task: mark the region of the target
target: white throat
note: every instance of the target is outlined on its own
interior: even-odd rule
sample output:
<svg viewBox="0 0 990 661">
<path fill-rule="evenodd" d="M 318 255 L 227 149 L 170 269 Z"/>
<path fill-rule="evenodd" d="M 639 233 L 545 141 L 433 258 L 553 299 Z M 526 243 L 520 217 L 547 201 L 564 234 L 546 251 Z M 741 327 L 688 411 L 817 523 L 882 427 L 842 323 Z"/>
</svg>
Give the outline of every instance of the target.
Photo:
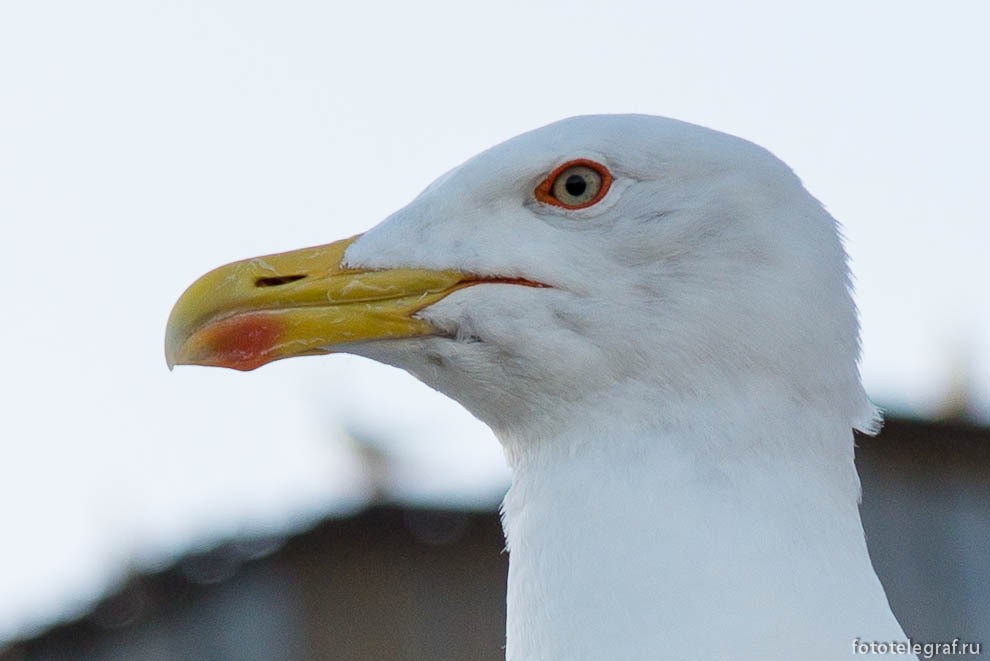
<svg viewBox="0 0 990 661">
<path fill-rule="evenodd" d="M 780 406 L 753 414 L 748 402 L 707 403 L 675 424 L 636 429 L 624 427 L 621 421 L 643 416 L 612 416 L 609 431 L 576 424 L 571 432 L 513 453 L 513 483 L 502 507 L 510 557 L 508 592 L 507 660 L 558 659 L 830 659 L 852 657 L 852 640 L 905 640 L 870 562 L 858 510 L 859 484 L 853 462 L 853 438 L 848 425 L 783 395 Z"/>
</svg>

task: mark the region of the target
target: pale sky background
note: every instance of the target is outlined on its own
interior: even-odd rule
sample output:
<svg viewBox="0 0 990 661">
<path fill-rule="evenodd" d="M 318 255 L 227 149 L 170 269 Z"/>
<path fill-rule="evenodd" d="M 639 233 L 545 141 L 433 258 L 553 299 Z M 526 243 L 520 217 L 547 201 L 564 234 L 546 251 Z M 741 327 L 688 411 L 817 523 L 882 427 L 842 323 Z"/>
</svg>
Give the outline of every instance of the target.
<svg viewBox="0 0 990 661">
<path fill-rule="evenodd" d="M 70 615 L 132 570 L 161 566 L 178 554 L 232 535 L 285 531 L 362 506 L 370 491 L 353 436 L 368 439 L 396 457 L 393 500 L 495 506 L 508 479 L 499 448 L 487 429 L 449 401 L 397 371 L 343 355 L 285 361 L 248 374 L 191 368 L 167 372 L 161 350 L 165 323 L 174 299 L 201 273 L 230 260 L 323 243 L 367 229 L 413 198 L 430 180 L 496 142 L 563 117 L 592 112 L 639 112 L 672 116 L 739 135 L 765 146 L 789 163 L 846 228 L 864 326 L 864 377 L 875 401 L 898 412 L 934 416 L 961 383 L 971 395 L 970 414 L 990 420 L 990 225 L 987 3 L 830 2 L 826 3 L 498 2 L 164 2 L 95 0 L 88 2 L 6 2 L 0 5 L 0 249 L 3 255 L 0 404 L 0 641 Z"/>
</svg>

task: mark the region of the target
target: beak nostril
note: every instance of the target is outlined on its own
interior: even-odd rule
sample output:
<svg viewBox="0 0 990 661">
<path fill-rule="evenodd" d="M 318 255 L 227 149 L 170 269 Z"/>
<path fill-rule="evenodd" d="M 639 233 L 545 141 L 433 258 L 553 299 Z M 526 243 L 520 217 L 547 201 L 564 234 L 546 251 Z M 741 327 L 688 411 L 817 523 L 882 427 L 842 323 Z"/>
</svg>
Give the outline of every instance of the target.
<svg viewBox="0 0 990 661">
<path fill-rule="evenodd" d="M 255 287 L 273 287 L 288 284 L 305 278 L 307 276 L 303 274 L 299 274 L 295 275 L 268 277 L 256 278 L 255 283 Z"/>
</svg>

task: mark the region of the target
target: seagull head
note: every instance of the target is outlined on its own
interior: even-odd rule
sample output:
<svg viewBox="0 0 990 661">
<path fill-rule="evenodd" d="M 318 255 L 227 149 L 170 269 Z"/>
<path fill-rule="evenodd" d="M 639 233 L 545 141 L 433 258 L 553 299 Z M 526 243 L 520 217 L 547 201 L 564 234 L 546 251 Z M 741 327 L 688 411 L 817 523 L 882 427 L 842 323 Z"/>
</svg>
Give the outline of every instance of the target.
<svg viewBox="0 0 990 661">
<path fill-rule="evenodd" d="M 631 401 L 650 408 L 634 415 L 661 423 L 677 402 L 714 400 L 754 388 L 772 388 L 808 404 L 838 411 L 852 427 L 868 428 L 874 413 L 859 383 L 858 327 L 845 256 L 836 224 L 787 166 L 761 147 L 732 136 L 667 118 L 624 115 L 575 117 L 523 134 L 480 154 L 436 180 L 412 202 L 364 234 L 324 246 L 251 259 L 218 268 L 191 285 L 172 310 L 166 335 L 167 362 L 251 369 L 285 357 L 340 352 L 359 354 L 403 369 L 461 403 L 505 439 L 555 434 L 555 430 L 585 422 L 584 410 L 606 408 L 620 418 Z"/>
</svg>

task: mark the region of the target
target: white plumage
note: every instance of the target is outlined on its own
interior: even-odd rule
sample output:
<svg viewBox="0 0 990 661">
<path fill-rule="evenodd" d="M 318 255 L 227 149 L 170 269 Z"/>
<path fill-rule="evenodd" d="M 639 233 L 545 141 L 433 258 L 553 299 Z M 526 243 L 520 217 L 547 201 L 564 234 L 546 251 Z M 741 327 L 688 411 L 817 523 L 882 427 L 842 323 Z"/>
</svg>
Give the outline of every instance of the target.
<svg viewBox="0 0 990 661">
<path fill-rule="evenodd" d="M 770 153 L 741 139 L 673 120 L 646 116 L 589 116 L 560 121 L 492 148 L 443 176 L 406 207 L 347 247 L 342 266 L 357 271 L 423 269 L 543 283 L 547 288 L 486 281 L 454 289 L 417 313 L 435 332 L 408 337 L 334 343 L 329 349 L 352 352 L 400 367 L 460 402 L 498 434 L 514 476 L 502 510 L 510 558 L 506 659 L 510 660 L 643 659 L 833 659 L 853 656 L 853 640 L 905 640 L 868 557 L 858 510 L 859 484 L 853 461 L 853 429 L 875 432 L 878 418 L 859 381 L 858 326 L 844 251 L 834 221 L 787 167 Z M 558 166 L 579 159 L 600 164 L 615 178 L 601 201 L 577 210 L 543 202 L 534 191 Z M 177 352 L 186 330 L 169 337 Z"/>
<path fill-rule="evenodd" d="M 514 473 L 503 510 L 510 557 L 507 659 L 836 659 L 852 655 L 852 639 L 904 640 L 868 557 L 858 510 L 859 484 L 853 462 L 852 428 L 874 431 L 877 416 L 862 389 L 857 368 L 858 329 L 845 258 L 835 222 L 782 162 L 750 142 L 673 120 L 640 116 L 605 116 L 568 119 L 511 140 L 466 162 L 352 246 L 345 257 L 351 266 L 451 268 L 551 283 L 553 290 L 493 285 L 457 291 L 421 314 L 455 338 L 413 339 L 346 348 L 401 367 L 462 403 L 497 432 Z M 616 182 L 603 204 L 573 213 L 533 202 L 531 190 L 557 164 L 581 157 L 599 160 L 615 172 Z"/>
</svg>

